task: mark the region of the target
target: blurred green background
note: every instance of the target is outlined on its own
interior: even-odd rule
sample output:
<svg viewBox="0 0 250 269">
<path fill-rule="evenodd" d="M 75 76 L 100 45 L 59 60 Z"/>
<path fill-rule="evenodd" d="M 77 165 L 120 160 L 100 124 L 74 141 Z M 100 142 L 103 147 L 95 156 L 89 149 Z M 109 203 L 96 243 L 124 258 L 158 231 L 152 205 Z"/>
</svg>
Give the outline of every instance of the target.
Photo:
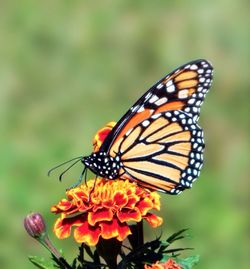
<svg viewBox="0 0 250 269">
<path fill-rule="evenodd" d="M 31 211 L 40 211 L 46 218 L 50 235 L 57 247 L 63 249 L 67 258 L 71 260 L 76 252 L 76 245 L 72 239 L 60 241 L 53 236 L 51 229 L 55 218 L 49 211 L 51 206 L 64 196 L 64 189 L 72 184 L 82 169 L 81 165 L 74 168 L 60 184 L 57 179 L 57 172 L 49 178 L 45 175 L 49 168 L 72 157 L 90 153 L 92 148 L 91 142 L 96 131 L 110 120 L 118 120 L 129 107 L 156 81 L 176 67 L 192 59 L 205 58 L 212 62 L 215 69 L 214 82 L 202 109 L 200 124 L 204 129 L 206 142 L 205 161 L 200 178 L 191 190 L 174 197 L 162 194 L 162 209 L 160 213 L 165 219 L 163 228 L 158 230 L 146 229 L 147 237 L 152 239 L 162 231 L 164 237 L 182 228 L 191 227 L 192 237 L 183 241 L 181 246 L 194 247 L 194 251 L 185 254 L 201 254 L 201 259 L 197 268 L 205 269 L 238 268 L 249 268 L 249 218 L 249 123 L 250 83 L 249 79 L 250 45 L 250 1 L 219 0 L 215 1 L 131 1 L 0 1 L 0 92 L 1 144 L 0 167 L 1 183 L 0 262 L 1 268 L 34 268 L 27 259 L 28 255 L 49 256 L 46 250 L 42 248 L 24 232 L 22 221 L 25 215 Z"/>
</svg>

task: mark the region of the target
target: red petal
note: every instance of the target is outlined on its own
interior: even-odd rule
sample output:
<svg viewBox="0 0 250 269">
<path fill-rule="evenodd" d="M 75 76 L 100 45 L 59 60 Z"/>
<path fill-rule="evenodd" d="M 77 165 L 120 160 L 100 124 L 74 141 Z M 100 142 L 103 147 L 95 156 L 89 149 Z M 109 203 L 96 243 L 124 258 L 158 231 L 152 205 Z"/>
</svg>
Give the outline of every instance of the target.
<svg viewBox="0 0 250 269">
<path fill-rule="evenodd" d="M 139 201 L 137 205 L 136 206 L 140 211 L 142 215 L 145 215 L 148 211 L 152 209 L 153 205 L 152 201 L 148 198 L 145 197 L 144 200 Z"/>
<path fill-rule="evenodd" d="M 127 224 L 119 222 L 117 219 L 113 219 L 113 221 L 108 222 L 104 222 L 100 224 L 101 230 L 102 230 L 101 234 L 104 239 L 108 239 L 116 237 L 119 241 L 123 241 L 131 232 Z"/>
<path fill-rule="evenodd" d="M 129 227 L 126 223 L 119 223 L 118 228 L 118 235 L 117 240 L 122 241 L 126 238 L 127 238 L 128 235 L 132 234 Z"/>
<path fill-rule="evenodd" d="M 116 122 L 109 122 L 106 126 L 98 131 L 94 138 L 93 142 L 94 150 L 95 152 L 99 150 L 100 147 L 103 142 L 114 126 L 115 126 Z"/>
<path fill-rule="evenodd" d="M 72 207 L 73 207 L 72 203 L 70 202 L 66 199 L 62 199 L 57 205 L 51 207 L 51 212 L 56 213 L 56 214 L 59 213 L 66 211 L 67 211 Z"/>
<path fill-rule="evenodd" d="M 136 208 L 132 210 L 130 209 L 122 209 L 122 211 L 118 212 L 117 211 L 117 216 L 120 221 L 122 222 L 133 221 L 140 222 L 142 218 L 140 212 L 137 208 Z"/>
<path fill-rule="evenodd" d="M 116 205 L 120 208 L 124 207 L 127 203 L 128 201 L 128 197 L 123 193 L 119 191 L 117 192 L 116 192 L 113 199 L 114 199 Z"/>
<path fill-rule="evenodd" d="M 71 227 L 74 225 L 79 225 L 81 222 L 81 220 L 77 218 L 68 218 L 60 219 L 60 218 L 55 222 L 53 230 L 55 234 L 59 239 L 63 239 L 69 237 L 71 231 Z"/>
<path fill-rule="evenodd" d="M 112 210 L 110 209 L 109 209 L 104 208 L 100 209 L 95 212 L 89 212 L 88 215 L 88 223 L 93 226 L 98 222 L 103 221 L 107 221 L 112 220 L 113 216 Z"/>
<path fill-rule="evenodd" d="M 110 128 L 106 128 L 102 130 L 98 133 L 99 138 L 98 136 L 98 138 L 101 143 L 102 143 L 110 132 L 112 130 Z"/>
<path fill-rule="evenodd" d="M 132 208 L 134 208 L 136 204 L 140 199 L 139 197 L 134 195 L 135 196 L 130 196 L 128 199 L 128 201 L 126 205 L 126 207 L 134 209 Z"/>
<path fill-rule="evenodd" d="M 101 231 L 100 227 L 94 226 L 90 226 L 86 221 L 85 223 L 78 227 L 74 230 L 74 236 L 75 240 L 79 243 L 83 243 L 82 242 L 86 243 L 90 246 L 95 246 L 98 242 L 101 232 Z"/>
<path fill-rule="evenodd" d="M 147 215 L 142 218 L 144 219 L 154 228 L 158 227 L 159 226 L 163 223 L 163 219 L 162 218 L 150 213 L 147 214 Z"/>
</svg>

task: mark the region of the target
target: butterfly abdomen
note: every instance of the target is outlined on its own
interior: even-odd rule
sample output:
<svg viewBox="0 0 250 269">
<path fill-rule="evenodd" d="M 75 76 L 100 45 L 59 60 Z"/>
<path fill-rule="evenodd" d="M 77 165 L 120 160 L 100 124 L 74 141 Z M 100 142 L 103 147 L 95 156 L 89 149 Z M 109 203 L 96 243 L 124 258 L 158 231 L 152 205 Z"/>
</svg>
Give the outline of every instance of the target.
<svg viewBox="0 0 250 269">
<path fill-rule="evenodd" d="M 82 158 L 82 163 L 86 165 L 89 169 L 97 175 L 103 177 L 110 179 L 114 179 L 118 177 L 119 172 L 120 168 L 120 160 L 119 156 L 118 156 L 114 158 L 110 156 L 105 152 L 95 152 L 97 153 L 92 153 L 90 156 Z"/>
</svg>

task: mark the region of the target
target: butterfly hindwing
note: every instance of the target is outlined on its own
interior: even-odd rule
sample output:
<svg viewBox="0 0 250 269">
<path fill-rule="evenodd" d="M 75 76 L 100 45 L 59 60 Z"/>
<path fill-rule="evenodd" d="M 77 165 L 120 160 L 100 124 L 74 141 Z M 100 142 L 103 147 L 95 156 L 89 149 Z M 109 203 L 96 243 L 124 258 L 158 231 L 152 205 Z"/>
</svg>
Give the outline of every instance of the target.
<svg viewBox="0 0 250 269">
<path fill-rule="evenodd" d="M 186 112 L 176 110 L 162 113 L 155 114 L 137 125 L 121 138 L 118 143 L 113 145 L 110 150 L 110 156 L 116 157 L 118 152 L 121 161 L 122 167 L 120 172 L 123 179 L 127 178 L 131 180 L 136 180 L 143 186 L 162 191 L 174 194 L 178 193 L 182 190 L 191 187 L 193 181 L 198 177 L 203 160 L 203 150 L 204 146 L 202 130 Z"/>
</svg>

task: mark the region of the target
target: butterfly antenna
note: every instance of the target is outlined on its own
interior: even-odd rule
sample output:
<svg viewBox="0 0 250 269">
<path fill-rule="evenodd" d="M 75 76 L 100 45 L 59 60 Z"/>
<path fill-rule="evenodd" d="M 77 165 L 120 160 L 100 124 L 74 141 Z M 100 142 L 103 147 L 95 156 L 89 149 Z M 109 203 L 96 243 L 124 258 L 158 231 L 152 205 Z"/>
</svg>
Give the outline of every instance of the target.
<svg viewBox="0 0 250 269">
<path fill-rule="evenodd" d="M 79 160 L 78 161 L 83 157 L 81 156 L 77 157 L 76 157 L 60 164 L 50 169 L 47 174 L 48 174 L 49 177 L 51 173 L 51 172 L 62 166 L 75 160 Z"/>
<path fill-rule="evenodd" d="M 73 162 L 73 164 L 72 164 L 62 172 L 59 176 L 59 180 L 62 181 L 62 178 L 65 173 L 69 170 L 77 163 L 82 159 L 78 159 L 77 161 Z"/>
</svg>

